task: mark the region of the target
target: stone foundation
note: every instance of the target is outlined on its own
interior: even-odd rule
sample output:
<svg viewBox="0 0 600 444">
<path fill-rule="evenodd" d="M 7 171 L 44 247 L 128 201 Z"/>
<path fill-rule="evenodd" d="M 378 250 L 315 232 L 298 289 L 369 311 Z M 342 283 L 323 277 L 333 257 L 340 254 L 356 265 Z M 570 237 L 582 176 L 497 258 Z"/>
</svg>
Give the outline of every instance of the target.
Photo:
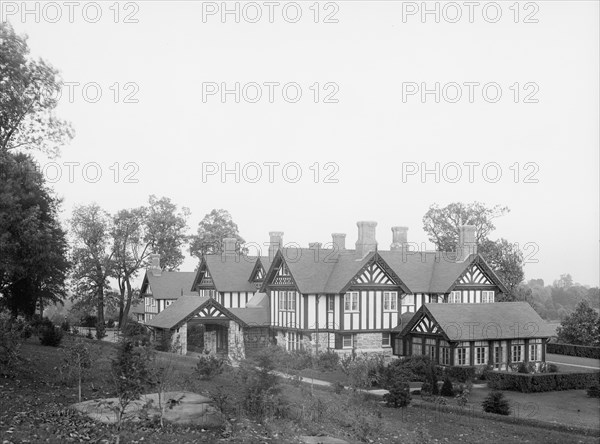
<svg viewBox="0 0 600 444">
<path fill-rule="evenodd" d="M 228 357 L 233 361 L 239 361 L 245 359 L 245 350 L 243 330 L 236 321 L 230 321 L 228 331 Z"/>
</svg>

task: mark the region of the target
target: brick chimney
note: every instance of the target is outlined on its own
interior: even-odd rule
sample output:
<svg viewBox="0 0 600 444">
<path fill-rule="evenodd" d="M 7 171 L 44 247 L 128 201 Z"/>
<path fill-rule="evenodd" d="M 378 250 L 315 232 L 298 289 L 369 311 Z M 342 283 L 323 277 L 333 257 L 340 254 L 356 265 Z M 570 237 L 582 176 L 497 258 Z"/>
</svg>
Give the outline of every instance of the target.
<svg viewBox="0 0 600 444">
<path fill-rule="evenodd" d="M 234 257 L 238 254 L 236 254 L 237 239 L 235 238 L 224 238 L 223 241 L 223 250 L 222 252 L 223 256 L 228 257 Z"/>
<path fill-rule="evenodd" d="M 278 250 L 278 249 L 282 248 L 283 244 L 283 232 L 277 232 L 273 231 L 275 232 L 269 232 L 270 239 L 269 246 L 269 258 L 273 258 Z"/>
<path fill-rule="evenodd" d="M 347 248 L 345 248 L 345 244 L 346 234 L 344 233 L 332 233 L 332 242 L 334 246 L 334 248 L 338 250 L 339 251 L 343 251 Z"/>
<path fill-rule="evenodd" d="M 470 255 L 477 253 L 477 247 L 475 235 L 476 227 L 472 225 L 463 225 L 459 227 L 459 239 L 457 249 L 456 261 L 461 262 L 465 261 Z"/>
<path fill-rule="evenodd" d="M 357 221 L 358 233 L 358 239 L 356 242 L 356 254 L 357 258 L 362 258 L 370 252 L 372 251 L 376 251 L 377 247 L 376 234 L 376 230 L 377 222 L 371 221 Z"/>
<path fill-rule="evenodd" d="M 391 250 L 395 251 L 407 249 L 408 245 L 407 235 L 408 227 L 400 226 L 395 226 L 391 228 L 393 236 L 392 243 L 390 247 Z"/>
<path fill-rule="evenodd" d="M 149 257 L 150 261 L 150 265 L 149 270 L 154 276 L 161 276 L 162 270 L 160 264 L 160 254 L 150 254 Z"/>
</svg>

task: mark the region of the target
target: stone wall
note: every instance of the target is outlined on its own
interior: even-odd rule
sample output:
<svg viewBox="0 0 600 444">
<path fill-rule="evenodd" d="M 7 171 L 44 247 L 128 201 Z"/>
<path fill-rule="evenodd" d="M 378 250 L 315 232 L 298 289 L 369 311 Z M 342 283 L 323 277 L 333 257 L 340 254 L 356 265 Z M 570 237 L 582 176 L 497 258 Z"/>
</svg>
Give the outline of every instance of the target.
<svg viewBox="0 0 600 444">
<path fill-rule="evenodd" d="M 232 361 L 237 362 L 245 358 L 245 351 L 243 330 L 236 321 L 230 321 L 228 331 L 228 356 Z"/>
<path fill-rule="evenodd" d="M 217 341 L 216 336 L 217 332 L 214 330 L 206 329 L 205 333 L 204 334 L 204 350 L 207 352 L 212 353 L 216 353 L 216 347 Z"/>
<path fill-rule="evenodd" d="M 172 347 L 173 351 L 179 354 L 186 355 L 187 353 L 187 322 L 179 328 L 174 331 L 173 332 L 171 340 L 172 340 Z"/>
</svg>

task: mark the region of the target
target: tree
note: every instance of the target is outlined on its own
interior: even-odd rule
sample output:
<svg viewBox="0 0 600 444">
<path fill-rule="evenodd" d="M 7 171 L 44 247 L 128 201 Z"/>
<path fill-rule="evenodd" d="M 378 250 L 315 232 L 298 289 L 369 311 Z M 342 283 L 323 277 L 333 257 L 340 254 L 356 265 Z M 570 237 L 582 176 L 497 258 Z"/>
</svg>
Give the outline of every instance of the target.
<svg viewBox="0 0 600 444">
<path fill-rule="evenodd" d="M 434 204 L 429 209 L 423 218 L 424 228 L 430 239 L 440 251 L 457 251 L 460 227 L 464 225 L 475 225 L 475 239 L 478 246 L 478 251 L 481 255 L 499 275 L 509 291 L 504 300 L 516 300 L 517 296 L 515 293 L 524 276 L 523 268 L 523 256 L 515 244 L 511 244 L 503 238 L 493 242 L 488 237 L 495 228 L 492 220 L 508 213 L 510 209 L 497 205 L 490 208 L 479 202 L 467 204 L 456 202 L 441 208 Z"/>
<path fill-rule="evenodd" d="M 510 413 L 510 406 L 508 401 L 505 397 L 503 393 L 499 391 L 491 391 L 486 397 L 482 403 L 483 411 L 489 413 L 493 413 L 508 416 Z"/>
<path fill-rule="evenodd" d="M 58 75 L 58 71 L 42 60 L 32 60 L 28 55 L 27 36 L 18 36 L 8 22 L 0 22 L 0 152 L 6 153 L 11 150 L 20 149 L 35 149 L 53 156 L 57 154 L 59 149 L 73 138 L 74 132 L 69 123 L 57 118 L 53 112 L 58 103 L 62 83 Z"/>
<path fill-rule="evenodd" d="M 523 255 L 516 244 L 511 244 L 505 239 L 501 239 L 494 241 L 484 239 L 479 246 L 478 250 L 485 260 L 498 275 L 509 291 L 509 295 L 504 295 L 506 300 L 518 300 L 517 289 L 519 285 L 524 279 L 523 264 Z"/>
<path fill-rule="evenodd" d="M 109 287 L 108 278 L 114 277 L 116 268 L 114 251 L 110 238 L 112 223 L 110 216 L 96 204 L 75 207 L 70 223 L 73 241 L 72 258 L 75 265 L 72 277 L 75 285 L 75 299 L 89 300 L 91 304 L 96 305 L 97 317 L 96 334 L 98 339 L 103 338 L 105 328 L 104 324 L 105 292 Z"/>
<path fill-rule="evenodd" d="M 58 214 L 61 202 L 46 185 L 43 176 L 30 156 L 22 153 L 8 153 L 0 151 L 0 292 L 4 297 L 0 299 L 0 303 L 12 311 L 13 315 L 20 313 L 30 317 L 35 311 L 36 305 L 40 307 L 40 315 L 45 304 L 61 302 L 66 295 L 65 283 L 70 267 L 67 257 L 68 246 L 65 232 L 62 228 L 58 218 Z"/>
<path fill-rule="evenodd" d="M 206 215 L 199 224 L 197 234 L 191 237 L 190 251 L 191 255 L 201 259 L 204 254 L 218 254 L 223 251 L 222 240 L 225 238 L 236 238 L 238 242 L 238 246 L 246 242 L 239 234 L 238 227 L 227 210 L 221 209 L 213 209 L 210 213 Z"/>
<path fill-rule="evenodd" d="M 493 223 L 493 219 L 504 215 L 510 211 L 508 208 L 497 205 L 491 208 L 486 207 L 483 203 L 476 202 L 468 204 L 457 202 L 448 205 L 442 208 L 435 204 L 431 206 L 423 218 L 424 230 L 428 235 L 431 242 L 435 244 L 440 251 L 456 251 L 459 235 L 459 228 L 463 225 L 475 225 L 476 241 L 480 245 L 495 228 Z"/>
<path fill-rule="evenodd" d="M 561 342 L 578 345 L 595 346 L 600 346 L 600 317 L 595 309 L 591 308 L 587 300 L 583 300 L 577 306 L 575 312 L 565 317 L 558 328 L 558 340 Z"/>
<path fill-rule="evenodd" d="M 132 285 L 132 281 L 143 268 L 147 267 L 150 254 L 155 253 L 160 254 L 162 266 L 168 269 L 176 269 L 183 261 L 182 247 L 186 240 L 188 210 L 184 208 L 179 213 L 176 206 L 167 198 L 156 199 L 154 195 L 149 197 L 149 207 L 141 207 L 130 210 L 120 210 L 113 219 L 112 235 L 114 246 L 117 278 L 119 290 L 119 328 L 124 328 L 127 322 L 129 313 L 135 290 Z"/>
</svg>

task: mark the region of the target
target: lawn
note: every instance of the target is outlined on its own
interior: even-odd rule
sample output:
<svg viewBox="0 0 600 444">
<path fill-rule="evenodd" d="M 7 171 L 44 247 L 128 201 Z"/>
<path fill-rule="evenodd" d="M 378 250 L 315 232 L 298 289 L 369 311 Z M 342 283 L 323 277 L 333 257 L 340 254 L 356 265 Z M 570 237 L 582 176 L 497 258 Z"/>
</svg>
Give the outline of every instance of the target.
<svg viewBox="0 0 600 444">
<path fill-rule="evenodd" d="M 519 442 L 561 443 L 568 442 L 595 443 L 597 438 L 517 424 L 459 415 L 451 412 L 435 412 L 411 406 L 405 409 L 391 409 L 384 407 L 380 400 L 366 400 L 364 394 L 335 394 L 331 389 L 315 388 L 313 393 L 310 385 L 287 381 L 281 385 L 281 398 L 287 405 L 286 415 L 271 420 L 257 421 L 246 417 L 239 409 L 243 389 L 230 370 L 210 381 L 201 381 L 191 376 L 196 359 L 160 353 L 159 360 L 172 362 L 174 368 L 171 389 L 183 389 L 202 394 L 214 393 L 218 390 L 227 397 L 228 430 L 169 425 L 162 429 L 151 423 L 129 424 L 121 433 L 121 442 L 179 443 L 196 442 L 248 442 L 291 443 L 298 442 L 301 435 L 328 435 L 354 442 L 368 440 L 379 443 L 410 442 L 459 442 L 463 443 L 502 442 L 506 443 Z M 33 338 L 24 344 L 22 353 L 27 362 L 16 378 L 0 379 L 0 442 L 115 442 L 116 431 L 114 426 L 98 424 L 68 408 L 77 398 L 77 388 L 59 383 L 56 376 L 61 357 L 60 348 L 42 347 Z M 115 353 L 115 345 L 107 342 L 89 340 L 90 346 L 94 347 L 94 371 L 83 387 L 83 399 L 95 399 L 114 395 L 111 385 L 107 383 L 109 364 Z M 573 398 L 572 404 L 581 401 Z"/>
</svg>

